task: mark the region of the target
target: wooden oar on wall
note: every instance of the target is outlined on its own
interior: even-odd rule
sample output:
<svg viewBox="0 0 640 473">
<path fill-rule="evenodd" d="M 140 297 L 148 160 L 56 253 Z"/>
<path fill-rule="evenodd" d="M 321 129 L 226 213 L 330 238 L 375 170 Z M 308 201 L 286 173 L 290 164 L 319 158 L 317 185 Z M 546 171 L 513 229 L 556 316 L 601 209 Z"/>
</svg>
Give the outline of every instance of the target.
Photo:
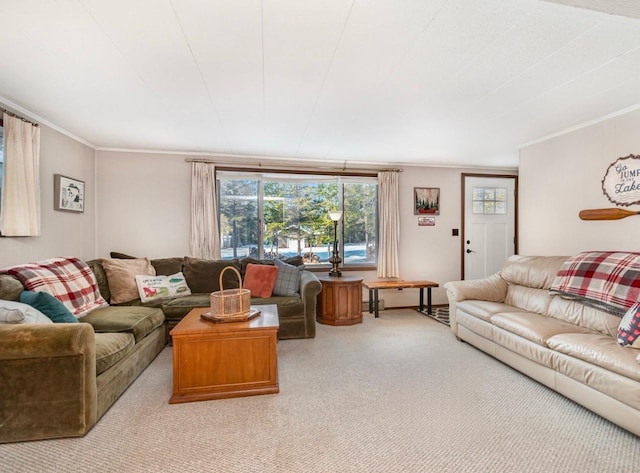
<svg viewBox="0 0 640 473">
<path fill-rule="evenodd" d="M 616 220 L 628 217 L 634 215 L 640 215 L 640 211 L 631 211 L 623 209 L 617 208 L 609 208 L 605 209 L 589 209 L 580 211 L 579 214 L 580 219 L 585 220 Z"/>
</svg>

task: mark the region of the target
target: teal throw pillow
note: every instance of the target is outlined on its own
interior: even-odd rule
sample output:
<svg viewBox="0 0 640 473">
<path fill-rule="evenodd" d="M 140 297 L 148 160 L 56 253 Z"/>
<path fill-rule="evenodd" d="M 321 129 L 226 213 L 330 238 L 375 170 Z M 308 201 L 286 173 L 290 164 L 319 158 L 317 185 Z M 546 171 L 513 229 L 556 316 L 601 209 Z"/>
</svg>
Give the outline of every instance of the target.
<svg viewBox="0 0 640 473">
<path fill-rule="evenodd" d="M 30 305 L 44 314 L 55 323 L 78 323 L 77 318 L 65 307 L 63 303 L 49 293 L 43 292 L 22 291 L 19 296 L 20 302 Z"/>
<path fill-rule="evenodd" d="M 275 258 L 274 263 L 278 270 L 278 271 L 273 291 L 273 296 L 295 296 L 299 295 L 299 292 L 301 273 L 304 269 L 304 266 L 293 266 Z"/>
</svg>

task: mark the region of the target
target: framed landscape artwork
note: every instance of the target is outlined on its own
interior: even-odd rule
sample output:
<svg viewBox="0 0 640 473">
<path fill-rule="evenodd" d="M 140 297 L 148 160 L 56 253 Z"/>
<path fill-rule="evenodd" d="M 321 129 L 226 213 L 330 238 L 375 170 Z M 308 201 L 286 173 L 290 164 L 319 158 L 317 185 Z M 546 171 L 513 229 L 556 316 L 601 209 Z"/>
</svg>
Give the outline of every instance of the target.
<svg viewBox="0 0 640 473">
<path fill-rule="evenodd" d="M 440 215 L 440 188 L 430 188 L 414 187 L 414 215 Z"/>
<path fill-rule="evenodd" d="M 85 183 L 82 181 L 58 174 L 54 174 L 54 210 L 77 212 L 84 212 Z"/>
</svg>

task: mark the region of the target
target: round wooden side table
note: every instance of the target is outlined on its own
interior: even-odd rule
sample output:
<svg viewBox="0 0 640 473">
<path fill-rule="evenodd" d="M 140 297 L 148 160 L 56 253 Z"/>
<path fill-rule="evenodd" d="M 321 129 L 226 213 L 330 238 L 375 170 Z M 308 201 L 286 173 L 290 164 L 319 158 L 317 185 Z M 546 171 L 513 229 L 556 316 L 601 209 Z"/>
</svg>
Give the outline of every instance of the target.
<svg viewBox="0 0 640 473">
<path fill-rule="evenodd" d="M 352 325 L 362 322 L 362 286 L 363 278 L 347 276 L 338 277 L 320 276 L 318 278 L 322 285 L 322 291 L 318 296 L 316 318 L 317 322 L 330 325 Z"/>
</svg>

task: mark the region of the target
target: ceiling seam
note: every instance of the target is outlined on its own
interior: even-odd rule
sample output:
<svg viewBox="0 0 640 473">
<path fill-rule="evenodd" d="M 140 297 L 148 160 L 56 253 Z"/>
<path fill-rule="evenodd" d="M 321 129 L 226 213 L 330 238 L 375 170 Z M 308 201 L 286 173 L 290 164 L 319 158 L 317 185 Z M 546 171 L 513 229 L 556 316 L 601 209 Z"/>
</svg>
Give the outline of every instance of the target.
<svg viewBox="0 0 640 473">
<path fill-rule="evenodd" d="M 569 41 L 560 48 L 557 49 L 536 62 L 535 64 L 531 65 L 510 79 L 495 87 L 492 90 L 470 103 L 471 106 L 477 103 L 484 98 L 493 94 L 497 91 L 504 88 L 509 84 L 514 82 L 525 74 L 549 59 L 557 55 L 568 47 L 593 30 L 599 28 L 600 24 L 600 23 L 594 25 L 581 33 Z"/>
<path fill-rule="evenodd" d="M 146 89 L 147 88 L 156 99 L 159 104 L 170 114 L 170 109 L 164 102 L 159 94 L 150 86 L 137 69 L 113 40 L 107 33 L 102 26 L 84 4 L 82 0 L 78 1 L 82 8 L 91 19 L 114 48 L 139 79 Z"/>
<path fill-rule="evenodd" d="M 346 126 L 340 135 L 328 149 L 324 156 L 325 160 L 333 151 L 336 142 L 340 142 L 343 136 L 347 135 L 347 130 L 351 129 L 367 107 L 367 105 L 363 105 L 353 117 L 348 126 Z M 394 67 L 393 66 L 376 90 L 381 90 L 397 70 L 399 66 L 410 53 L 416 46 L 416 42 L 414 40 L 413 47 L 406 50 Z M 441 4 L 418 35 L 418 38 L 428 29 L 435 20 L 446 5 L 448 4 L 449 0 L 443 0 Z"/>
<path fill-rule="evenodd" d="M 337 52 L 342 42 L 343 36 L 349 22 L 356 0 L 352 0 L 352 2 L 341 31 L 330 61 L 317 94 L 306 124 L 298 145 L 294 154 L 298 155 L 305 138 L 316 108 L 325 85 L 328 76 L 333 64 Z"/>
<path fill-rule="evenodd" d="M 513 112 L 517 108 L 546 96 L 553 92 L 578 80 L 585 76 L 605 67 L 618 59 L 634 52 L 640 50 L 640 43 L 639 45 L 624 52 L 611 59 L 576 76 L 541 93 L 523 102 L 517 107 L 513 107 L 508 111 L 495 115 L 486 119 L 486 122 L 497 120 Z M 610 90 L 623 84 L 629 80 L 618 83 L 616 87 L 610 87 L 609 90 Z"/>
<path fill-rule="evenodd" d="M 233 154 L 234 150 L 230 139 L 214 101 L 213 97 L 205 79 L 195 54 L 187 37 L 182 24 L 173 4 L 172 0 L 169 0 L 174 16 L 177 22 L 185 42 L 196 67 L 203 85 L 207 93 L 207 96 L 217 118 L 230 152 Z"/>
</svg>

